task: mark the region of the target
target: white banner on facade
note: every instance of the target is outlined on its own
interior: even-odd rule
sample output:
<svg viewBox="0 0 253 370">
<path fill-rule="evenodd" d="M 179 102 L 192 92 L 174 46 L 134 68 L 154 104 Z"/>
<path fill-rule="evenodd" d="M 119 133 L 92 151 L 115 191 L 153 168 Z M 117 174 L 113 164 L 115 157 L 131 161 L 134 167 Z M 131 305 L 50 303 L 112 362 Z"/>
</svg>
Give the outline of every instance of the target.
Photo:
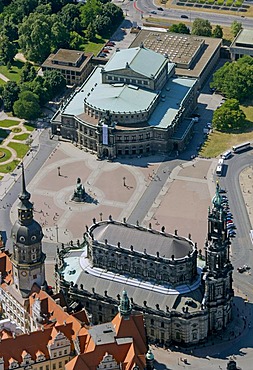
<svg viewBox="0 0 253 370">
<path fill-rule="evenodd" d="M 108 125 L 104 124 L 103 123 L 102 132 L 102 141 L 103 145 L 108 145 Z"/>
</svg>

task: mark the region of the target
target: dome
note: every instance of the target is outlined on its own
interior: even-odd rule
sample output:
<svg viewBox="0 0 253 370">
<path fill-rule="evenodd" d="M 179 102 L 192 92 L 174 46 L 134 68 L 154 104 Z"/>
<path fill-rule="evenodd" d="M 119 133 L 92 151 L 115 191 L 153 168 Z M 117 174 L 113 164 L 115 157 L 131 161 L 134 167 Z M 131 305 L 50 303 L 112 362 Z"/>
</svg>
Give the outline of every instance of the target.
<svg viewBox="0 0 253 370">
<path fill-rule="evenodd" d="M 151 350 L 152 349 L 149 349 L 146 355 L 146 359 L 150 361 L 153 360 L 154 360 L 154 356 Z"/>
<path fill-rule="evenodd" d="M 24 225 L 19 223 L 19 221 L 16 221 L 12 228 L 11 233 L 11 237 L 18 243 L 24 244 L 27 245 L 31 245 L 42 241 L 43 235 L 42 229 L 40 225 L 37 221 L 33 220 L 32 221 L 29 225 Z"/>
<path fill-rule="evenodd" d="M 218 182 L 217 181 L 216 189 L 216 193 L 212 200 L 213 206 L 217 208 L 220 208 L 222 204 L 222 198 L 220 192 L 220 187 Z"/>
</svg>

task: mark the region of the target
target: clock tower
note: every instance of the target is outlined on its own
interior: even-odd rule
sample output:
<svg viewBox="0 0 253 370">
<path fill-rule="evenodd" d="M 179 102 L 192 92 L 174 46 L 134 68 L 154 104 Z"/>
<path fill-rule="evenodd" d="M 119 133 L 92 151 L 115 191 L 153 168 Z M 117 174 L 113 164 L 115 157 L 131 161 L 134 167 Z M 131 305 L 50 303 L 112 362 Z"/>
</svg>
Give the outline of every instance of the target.
<svg viewBox="0 0 253 370">
<path fill-rule="evenodd" d="M 11 237 L 13 241 L 13 253 L 11 258 L 13 267 L 13 275 L 15 288 L 20 292 L 22 297 L 25 298 L 29 296 L 32 287 L 35 282 L 38 286 L 42 286 L 45 282 L 45 264 L 44 264 L 46 256 L 42 251 L 42 243 L 43 233 L 40 225 L 33 217 L 33 205 L 30 201 L 30 194 L 26 189 L 23 163 L 22 166 L 21 191 L 19 195 L 18 212 L 18 218 L 11 230 Z"/>
<path fill-rule="evenodd" d="M 232 275 L 233 271 L 233 267 L 230 260 L 230 244 L 231 244 L 228 233 L 226 217 L 226 213 L 223 205 L 223 201 L 220 192 L 219 184 L 217 182 L 216 193 L 212 201 L 213 205 L 208 215 L 208 233 L 205 248 L 205 255 L 206 265 L 203 270 L 203 280 L 205 292 L 203 302 L 202 302 L 209 312 L 209 331 L 214 331 L 221 330 L 226 327 L 232 316 L 232 306 L 234 293 L 232 285 L 233 280 Z"/>
</svg>

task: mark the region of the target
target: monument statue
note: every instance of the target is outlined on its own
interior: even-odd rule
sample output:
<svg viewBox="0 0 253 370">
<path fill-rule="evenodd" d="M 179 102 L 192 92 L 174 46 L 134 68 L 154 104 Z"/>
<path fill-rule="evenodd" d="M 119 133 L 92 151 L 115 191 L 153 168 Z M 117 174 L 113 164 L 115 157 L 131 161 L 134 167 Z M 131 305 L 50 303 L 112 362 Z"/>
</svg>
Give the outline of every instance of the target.
<svg viewBox="0 0 253 370">
<path fill-rule="evenodd" d="M 71 199 L 76 202 L 85 202 L 86 195 L 84 186 L 82 185 L 81 180 L 79 177 L 77 178 L 76 189 L 74 191 L 73 195 Z"/>
</svg>

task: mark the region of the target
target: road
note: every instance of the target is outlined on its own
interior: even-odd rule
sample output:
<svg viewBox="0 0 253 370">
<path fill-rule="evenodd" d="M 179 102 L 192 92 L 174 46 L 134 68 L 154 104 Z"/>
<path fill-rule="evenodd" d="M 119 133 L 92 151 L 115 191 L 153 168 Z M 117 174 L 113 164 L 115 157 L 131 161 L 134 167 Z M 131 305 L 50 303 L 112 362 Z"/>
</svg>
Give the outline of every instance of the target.
<svg viewBox="0 0 253 370">
<path fill-rule="evenodd" d="M 58 144 L 57 141 L 49 140 L 49 134 L 48 129 L 42 130 L 39 140 L 40 144 L 36 151 L 33 152 L 33 158 L 25 169 L 25 173 L 26 185 L 30 184 L 29 183 L 40 169 L 49 156 Z M 10 219 L 10 215 L 7 211 L 17 199 L 19 192 L 20 194 L 21 186 L 20 180 L 21 170 L 17 169 L 14 174 L 17 180 L 3 198 L 0 202 L 0 217 L 1 223 L 0 230 L 6 231 L 7 239 L 7 247 L 12 253 L 12 242 L 10 236 L 12 225 Z M 55 254 L 55 248 L 51 248 L 51 244 L 43 242 L 43 250 L 47 255 L 47 260 L 53 258 Z"/>
<path fill-rule="evenodd" d="M 245 168 L 253 164 L 253 149 L 246 152 L 234 155 L 234 157 L 226 161 L 227 165 L 227 169 L 226 176 L 220 178 L 221 187 L 227 189 L 227 194 L 231 211 L 234 216 L 234 222 L 237 227 L 237 235 L 232 244 L 232 262 L 235 268 L 234 275 L 235 286 L 238 286 L 245 295 L 246 293 L 252 302 L 253 299 L 253 294 L 252 290 L 253 280 L 253 276 L 245 273 L 241 274 L 236 271 L 239 266 L 246 264 L 253 268 L 253 247 L 249 233 L 251 226 L 245 205 L 241 190 L 239 179 L 240 172 Z"/>
<path fill-rule="evenodd" d="M 114 0 L 115 4 L 121 7 L 124 12 L 128 18 L 132 21 L 136 21 L 140 26 L 142 23 L 144 18 L 148 17 L 148 16 L 156 18 L 161 17 L 162 19 L 175 20 L 189 21 L 192 22 L 197 18 L 208 19 L 211 23 L 229 27 L 235 20 L 241 23 L 245 29 L 246 28 L 253 29 L 253 23 L 252 18 L 246 16 L 247 13 L 244 13 L 243 18 L 240 13 L 240 15 L 234 15 L 224 14 L 212 12 L 204 12 L 200 10 L 178 9 L 174 8 L 168 9 L 164 8 L 164 11 L 158 11 L 156 6 L 152 0 L 122 1 Z M 183 15 L 187 15 L 189 19 L 182 19 L 181 16 Z M 158 14 L 153 15 L 150 11 L 154 11 Z"/>
</svg>

